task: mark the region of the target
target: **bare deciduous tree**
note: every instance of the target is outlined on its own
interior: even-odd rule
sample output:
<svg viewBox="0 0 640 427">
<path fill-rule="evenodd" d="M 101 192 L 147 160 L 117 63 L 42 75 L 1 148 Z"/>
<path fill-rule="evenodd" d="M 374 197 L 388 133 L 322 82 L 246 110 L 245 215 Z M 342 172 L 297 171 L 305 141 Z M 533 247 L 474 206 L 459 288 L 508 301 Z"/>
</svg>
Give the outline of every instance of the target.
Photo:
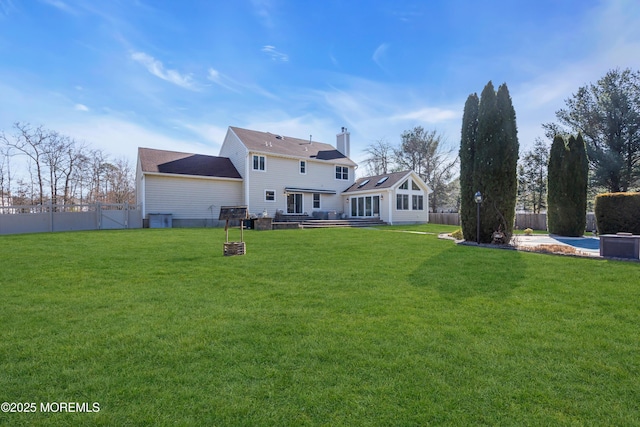
<svg viewBox="0 0 640 427">
<path fill-rule="evenodd" d="M 389 173 L 393 165 L 393 160 L 394 150 L 391 144 L 385 139 L 380 139 L 363 150 L 369 155 L 365 160 L 368 174 L 373 175 L 379 175 Z"/>
<path fill-rule="evenodd" d="M 14 193 L 14 202 L 43 204 L 49 200 L 56 204 L 66 204 L 78 202 L 99 202 L 116 203 L 133 202 L 134 197 L 132 168 L 124 158 L 111 162 L 108 155 L 100 150 L 88 150 L 86 145 L 55 131 L 47 130 L 42 127 L 33 127 L 28 124 L 17 123 L 13 126 L 16 131 L 14 135 L 9 137 L 0 131 L 0 194 L 3 204 L 7 198 L 3 196 L 11 192 L 11 176 L 9 166 L 9 154 L 24 157 L 28 179 L 18 179 L 18 188 Z"/>
<path fill-rule="evenodd" d="M 404 132 L 401 137 L 402 141 L 400 147 L 394 150 L 396 163 L 402 169 L 410 169 L 416 172 L 431 188 L 433 192 L 430 196 L 430 207 L 435 213 L 440 205 L 440 201 L 446 199 L 448 191 L 452 189 L 451 183 L 458 160 L 457 156 L 452 148 L 443 148 L 443 136 L 435 130 L 427 131 L 419 126 Z"/>
<path fill-rule="evenodd" d="M 3 133 L 3 141 L 7 147 L 14 148 L 19 153 L 28 157 L 32 162 L 30 166 L 34 167 L 36 172 L 36 182 L 38 189 L 37 199 L 40 204 L 44 204 L 45 199 L 44 186 L 44 179 L 43 160 L 46 152 L 46 148 L 51 137 L 50 132 L 46 130 L 41 126 L 33 128 L 28 124 L 18 122 L 14 124 L 16 132 L 13 138 L 6 138 Z"/>
</svg>

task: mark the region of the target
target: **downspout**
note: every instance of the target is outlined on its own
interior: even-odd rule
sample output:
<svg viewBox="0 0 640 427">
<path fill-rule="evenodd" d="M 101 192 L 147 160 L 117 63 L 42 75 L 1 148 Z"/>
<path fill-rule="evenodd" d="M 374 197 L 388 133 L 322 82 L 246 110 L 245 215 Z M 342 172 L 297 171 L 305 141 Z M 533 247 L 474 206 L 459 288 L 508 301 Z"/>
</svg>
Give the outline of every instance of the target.
<svg viewBox="0 0 640 427">
<path fill-rule="evenodd" d="M 141 175 L 140 186 L 140 190 L 142 218 L 144 219 L 145 218 L 146 210 L 146 200 L 145 196 L 146 194 L 145 187 L 146 183 L 145 176 L 144 174 Z"/>
<path fill-rule="evenodd" d="M 250 166 L 250 158 L 251 154 L 248 150 L 245 159 L 245 172 L 246 170 L 243 186 L 244 184 L 244 200 L 247 207 L 247 212 L 250 212 L 249 199 L 249 183 L 251 171 Z"/>
<path fill-rule="evenodd" d="M 389 221 L 389 225 L 393 225 L 393 196 L 393 192 L 392 190 L 388 190 L 387 192 L 388 196 L 388 201 Z"/>
</svg>

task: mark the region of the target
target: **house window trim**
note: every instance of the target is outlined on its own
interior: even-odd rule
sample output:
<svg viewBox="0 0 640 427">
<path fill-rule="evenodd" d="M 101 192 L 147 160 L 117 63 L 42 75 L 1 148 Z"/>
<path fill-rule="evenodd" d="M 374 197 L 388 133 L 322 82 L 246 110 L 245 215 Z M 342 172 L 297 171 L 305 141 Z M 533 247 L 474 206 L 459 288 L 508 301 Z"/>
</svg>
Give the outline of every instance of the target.
<svg viewBox="0 0 640 427">
<path fill-rule="evenodd" d="M 411 210 L 418 211 L 424 211 L 424 195 L 422 194 L 412 194 L 411 205 Z M 414 206 L 418 206 L 416 207 L 414 209 Z"/>
<path fill-rule="evenodd" d="M 396 204 L 395 211 L 413 211 L 420 212 L 425 210 L 425 198 L 427 195 L 422 189 L 422 188 L 416 179 L 412 178 L 408 178 L 401 183 L 396 190 Z M 399 202 L 402 207 L 397 207 Z M 399 201 L 402 197 L 402 202 Z M 404 203 L 406 199 L 407 203 Z M 405 188 L 401 187 L 405 186 Z"/>
<path fill-rule="evenodd" d="M 257 154 L 253 154 L 252 157 L 252 170 L 258 172 L 266 172 L 267 170 L 267 161 L 266 156 Z M 261 157 L 263 160 L 262 164 L 263 168 L 261 170 L 260 165 L 260 161 Z M 256 158 L 258 158 L 258 168 L 254 167 L 256 166 Z"/>
<path fill-rule="evenodd" d="M 359 196 L 352 196 L 349 201 L 350 216 L 354 218 L 365 218 L 380 217 L 381 213 L 380 213 L 382 194 L 366 194 Z"/>
<path fill-rule="evenodd" d="M 276 201 L 276 190 L 266 189 L 264 191 L 264 201 L 268 203 L 275 203 Z M 273 199 L 271 200 L 268 199 L 267 194 L 267 193 L 272 192 L 273 194 Z"/>
<path fill-rule="evenodd" d="M 304 211 L 304 193 L 293 192 L 287 194 L 286 207 L 286 213 L 289 214 L 302 214 Z M 289 207 L 289 197 L 290 197 L 293 196 L 294 198 L 299 197 L 300 201 L 299 210 L 294 208 L 294 212 L 290 212 Z M 298 203 L 294 203 L 294 207 L 297 207 L 298 207 Z"/>
<path fill-rule="evenodd" d="M 397 193 L 396 196 L 396 210 L 399 211 L 407 211 L 411 210 L 411 206 L 409 202 L 410 201 L 409 196 L 409 194 L 401 193 Z"/>
<path fill-rule="evenodd" d="M 349 166 L 335 165 L 334 172 L 334 179 L 337 181 L 348 181 L 349 179 Z M 340 173 L 341 178 L 338 178 L 338 173 Z M 338 172 L 338 168 L 340 168 L 340 172 Z M 345 178 L 345 174 L 346 172 L 346 176 Z"/>
<path fill-rule="evenodd" d="M 321 209 L 322 203 L 322 198 L 320 193 L 312 193 L 312 208 L 315 209 Z M 316 195 L 317 197 L 317 207 L 316 204 Z"/>
<path fill-rule="evenodd" d="M 308 174 L 307 173 L 307 167 L 308 165 L 306 160 L 300 160 L 299 163 L 299 174 L 304 175 Z"/>
</svg>

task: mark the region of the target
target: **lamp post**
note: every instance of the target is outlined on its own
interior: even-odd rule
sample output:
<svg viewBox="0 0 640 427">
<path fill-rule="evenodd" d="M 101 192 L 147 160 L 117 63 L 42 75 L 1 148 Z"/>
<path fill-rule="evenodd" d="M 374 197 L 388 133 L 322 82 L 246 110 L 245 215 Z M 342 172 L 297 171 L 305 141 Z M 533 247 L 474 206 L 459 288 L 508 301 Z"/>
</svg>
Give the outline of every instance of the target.
<svg viewBox="0 0 640 427">
<path fill-rule="evenodd" d="M 477 227 L 476 240 L 477 244 L 479 244 L 480 238 L 480 206 L 482 202 L 482 194 L 478 191 L 477 191 L 474 196 L 475 201 L 477 206 Z"/>
</svg>

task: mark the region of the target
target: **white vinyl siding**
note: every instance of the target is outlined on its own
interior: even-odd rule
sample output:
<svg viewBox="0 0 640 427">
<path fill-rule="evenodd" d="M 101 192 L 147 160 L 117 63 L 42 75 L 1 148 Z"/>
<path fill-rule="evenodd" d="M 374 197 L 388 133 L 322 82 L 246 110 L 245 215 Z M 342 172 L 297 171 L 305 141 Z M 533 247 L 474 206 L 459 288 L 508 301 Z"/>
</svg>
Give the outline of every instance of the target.
<svg viewBox="0 0 640 427">
<path fill-rule="evenodd" d="M 335 191 L 336 195 L 321 193 L 321 210 L 334 210 L 340 213 L 345 212 L 348 207 L 344 202 L 341 194 L 353 181 L 353 168 L 347 168 L 350 180 L 344 181 L 334 179 L 335 164 L 311 159 L 306 160 L 306 174 L 300 174 L 300 159 L 274 156 L 267 155 L 268 172 L 248 170 L 248 176 L 250 184 L 248 189 L 249 213 L 258 214 L 267 209 L 270 214 L 275 214 L 274 209 L 281 210 L 287 213 L 287 198 L 283 196 L 287 187 Z M 303 193 L 303 212 L 311 213 L 313 209 L 313 191 Z M 276 190 L 276 203 L 271 202 L 265 203 L 265 190 Z M 254 153 L 249 153 L 251 159 Z"/>
<path fill-rule="evenodd" d="M 171 213 L 175 219 L 209 219 L 218 220 L 220 205 L 242 205 L 242 182 L 238 180 L 227 180 L 166 176 L 146 175 L 143 181 L 145 185 L 144 191 L 146 200 L 145 207 L 146 215 L 153 213 Z"/>
<path fill-rule="evenodd" d="M 239 139 L 233 132 L 228 131 L 220 151 L 219 156 L 229 158 L 242 177 L 246 177 L 245 163 L 248 152 L 246 148 Z"/>
</svg>

